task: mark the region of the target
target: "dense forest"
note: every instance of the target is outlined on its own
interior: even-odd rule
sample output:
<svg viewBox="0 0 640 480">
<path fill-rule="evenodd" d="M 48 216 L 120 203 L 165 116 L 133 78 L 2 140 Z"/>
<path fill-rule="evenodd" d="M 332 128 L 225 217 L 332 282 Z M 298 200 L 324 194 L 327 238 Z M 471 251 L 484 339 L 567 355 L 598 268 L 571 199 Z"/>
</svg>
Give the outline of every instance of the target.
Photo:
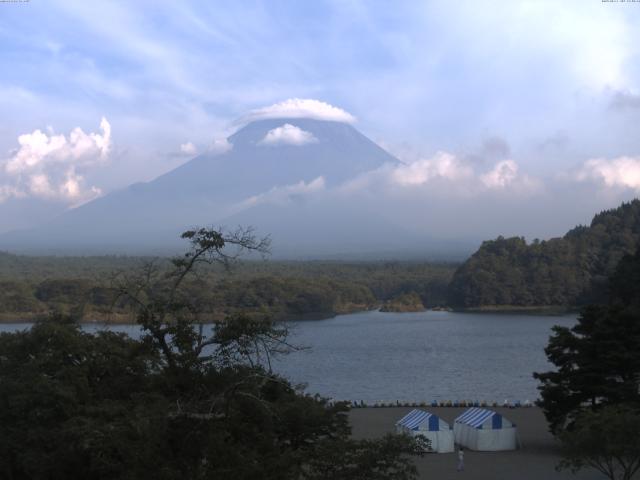
<svg viewBox="0 0 640 480">
<path fill-rule="evenodd" d="M 449 303 L 457 307 L 468 308 L 494 306 L 534 307 L 541 306 L 557 306 L 572 307 L 601 302 L 607 293 L 607 279 L 614 271 L 619 262 L 625 255 L 634 253 L 640 244 L 640 200 L 636 199 L 615 209 L 604 211 L 596 215 L 589 226 L 579 226 L 571 230 L 563 237 L 543 241 L 535 240 L 529 244 L 521 237 L 507 238 L 499 237 L 495 240 L 487 241 L 456 271 L 449 289 Z"/>
<path fill-rule="evenodd" d="M 248 260 L 238 263 L 230 272 L 218 266 L 206 267 L 215 271 L 191 280 L 185 285 L 199 300 L 198 308 L 205 321 L 216 320 L 241 311 L 252 315 L 269 316 L 276 319 L 319 317 L 375 308 L 404 295 L 410 295 L 429 308 L 446 304 L 446 291 L 456 265 L 415 262 L 283 262 Z M 111 256 L 95 257 L 33 257 L 5 254 L 0 254 L 0 319 L 7 321 L 30 320 L 52 312 L 70 314 L 83 321 L 131 321 L 127 306 L 116 300 L 116 292 L 113 287 L 117 280 L 144 265 L 153 264 L 158 269 L 171 268 L 168 259 Z"/>
</svg>

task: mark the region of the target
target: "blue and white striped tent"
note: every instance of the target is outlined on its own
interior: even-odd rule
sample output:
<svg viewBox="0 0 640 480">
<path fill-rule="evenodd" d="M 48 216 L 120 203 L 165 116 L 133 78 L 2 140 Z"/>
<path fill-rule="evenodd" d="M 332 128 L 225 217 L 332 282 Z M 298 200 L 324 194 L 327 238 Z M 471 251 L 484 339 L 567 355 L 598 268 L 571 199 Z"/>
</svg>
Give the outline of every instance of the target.
<svg viewBox="0 0 640 480">
<path fill-rule="evenodd" d="M 437 431 L 440 429 L 439 425 L 440 421 L 439 417 L 423 410 L 414 409 L 398 421 L 396 424 L 411 430 L 416 430 L 420 429 L 422 430 Z"/>
<path fill-rule="evenodd" d="M 455 422 L 466 424 L 474 428 L 481 428 L 491 419 L 491 429 L 497 429 L 502 428 L 502 421 L 503 417 L 498 413 L 494 411 L 476 407 L 474 407 L 469 409 L 461 415 L 455 419 Z"/>
<path fill-rule="evenodd" d="M 453 432 L 449 424 L 433 414 L 424 410 L 414 409 L 396 422 L 396 431 L 399 433 L 405 433 L 411 435 L 420 435 L 430 440 L 430 450 L 439 453 L 450 452 L 454 452 L 454 443 Z"/>
<path fill-rule="evenodd" d="M 512 450 L 516 448 L 516 426 L 497 412 L 481 408 L 474 407 L 467 410 L 461 415 L 456 418 L 454 422 L 454 432 L 455 442 L 462 446 L 466 447 L 473 450 L 488 451 Z"/>
</svg>

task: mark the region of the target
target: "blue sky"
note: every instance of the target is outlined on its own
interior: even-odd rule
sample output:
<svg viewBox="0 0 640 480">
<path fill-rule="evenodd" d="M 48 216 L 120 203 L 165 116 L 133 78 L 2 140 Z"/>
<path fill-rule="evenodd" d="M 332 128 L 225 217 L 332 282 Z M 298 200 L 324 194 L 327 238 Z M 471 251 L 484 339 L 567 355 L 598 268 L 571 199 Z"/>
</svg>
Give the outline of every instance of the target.
<svg viewBox="0 0 640 480">
<path fill-rule="evenodd" d="M 603 194 L 603 205 L 637 194 L 640 182 L 624 180 L 640 174 L 640 28 L 640 3 L 604 3 L 599 0 L 481 1 L 271 1 L 267 2 L 33 1 L 0 5 L 0 160 L 7 165 L 20 147 L 19 136 L 40 130 L 48 135 L 68 135 L 79 126 L 88 142 L 105 137 L 99 125 L 104 117 L 110 126 L 108 153 L 97 144 L 68 157 L 86 159 L 77 164 L 65 163 L 64 174 L 40 171 L 36 190 L 16 192 L 16 175 L 0 174 L 5 191 L 0 217 L 6 228 L 26 212 L 51 212 L 50 203 L 71 207 L 94 191 L 102 194 L 137 181 L 148 180 L 189 159 L 190 152 L 205 150 L 232 131 L 234 120 L 252 110 L 295 97 L 317 99 L 342 108 L 356 117 L 358 129 L 409 163 L 446 152 L 489 172 L 495 161 L 507 158 L 517 164 L 519 172 L 543 180 L 579 176 L 589 160 L 599 159 L 600 184 L 617 189 L 615 195 Z M 55 184 L 67 185 L 64 198 L 46 189 Z M 45 192 L 38 199 L 40 207 L 28 204 L 34 191 Z"/>
</svg>

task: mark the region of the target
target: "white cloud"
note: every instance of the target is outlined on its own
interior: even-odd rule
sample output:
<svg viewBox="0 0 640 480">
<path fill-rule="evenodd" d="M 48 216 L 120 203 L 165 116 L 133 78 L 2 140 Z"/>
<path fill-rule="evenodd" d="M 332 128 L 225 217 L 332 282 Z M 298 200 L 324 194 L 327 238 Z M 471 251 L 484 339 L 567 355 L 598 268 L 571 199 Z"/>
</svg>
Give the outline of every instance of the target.
<svg viewBox="0 0 640 480">
<path fill-rule="evenodd" d="M 65 163 L 93 163 L 98 159 L 105 159 L 109 152 L 111 144 L 111 127 L 106 119 L 102 118 L 100 127 L 103 131 L 102 135 L 94 133 L 86 134 L 81 128 L 77 127 L 70 132 L 68 139 L 63 135 L 46 134 L 38 129 L 30 134 L 23 134 L 18 137 L 19 149 L 5 162 L 5 169 L 8 174 L 17 174 L 30 171 L 46 164 Z"/>
<path fill-rule="evenodd" d="M 191 156 L 196 155 L 198 151 L 196 146 L 191 142 L 187 142 L 185 143 L 180 145 L 180 152 L 184 154 L 185 155 Z"/>
<path fill-rule="evenodd" d="M 219 139 L 214 139 L 212 143 L 209 148 L 209 152 L 217 155 L 225 153 L 229 151 L 233 148 L 233 144 L 228 141 L 227 138 L 217 138 Z"/>
<path fill-rule="evenodd" d="M 307 183 L 303 181 L 282 187 L 275 187 L 264 193 L 250 197 L 241 203 L 240 207 L 245 208 L 252 207 L 261 204 L 267 203 L 284 204 L 308 195 L 320 192 L 325 189 L 325 178 L 321 176 Z"/>
<path fill-rule="evenodd" d="M 637 50 L 635 43 L 637 33 L 633 30 L 633 16 L 623 9 L 611 8 L 598 2 L 584 2 L 580 0 L 566 0 L 562 2 L 551 0 L 505 2 L 499 10 L 487 8 L 487 2 L 462 2 L 455 5 L 435 2 L 421 9 L 424 15 L 436 16 L 446 27 L 444 38 L 458 38 L 466 51 L 460 53 L 476 59 L 491 58 L 491 65 L 501 73 L 509 74 L 520 65 L 528 69 L 535 68 L 540 60 L 554 66 L 555 73 L 563 74 L 565 84 L 575 88 L 587 87 L 599 90 L 608 86 L 619 88 L 629 83 L 628 73 L 633 70 L 628 68 Z M 540 72 L 540 77 L 546 77 L 551 72 Z"/>
<path fill-rule="evenodd" d="M 261 145 L 273 146 L 280 145 L 291 145 L 300 146 L 318 142 L 318 139 L 310 132 L 303 130 L 296 126 L 287 123 L 268 132 L 265 136 L 258 144 Z"/>
<path fill-rule="evenodd" d="M 426 194 L 451 198 L 456 197 L 465 198 L 482 195 L 491 191 L 500 191 L 527 195 L 540 191 L 543 182 L 519 172 L 519 166 L 512 160 L 498 161 L 488 172 L 482 173 L 475 170 L 473 164 L 451 153 L 440 151 L 430 158 L 423 158 L 403 164 L 386 164 L 375 170 L 362 174 L 339 187 L 340 192 L 346 194 L 361 192 L 366 190 L 377 195 L 394 195 L 406 190 L 408 194 L 421 195 L 421 191 Z"/>
<path fill-rule="evenodd" d="M 517 178 L 518 172 L 518 166 L 513 160 L 504 160 L 496 164 L 492 170 L 480 176 L 481 182 L 488 188 L 504 188 L 510 185 Z"/>
<path fill-rule="evenodd" d="M 72 200 L 71 206 L 74 207 L 100 196 L 102 193 L 101 189 L 95 186 L 92 186 L 86 190 L 83 189 L 84 177 L 81 175 L 77 174 L 74 167 L 70 167 L 65 174 L 65 180 L 59 188 L 59 192 L 66 198 Z"/>
<path fill-rule="evenodd" d="M 0 202 L 10 197 L 22 197 L 31 196 L 48 199 L 62 200 L 74 206 L 89 200 L 100 194 L 100 189 L 94 186 L 84 189 L 84 175 L 78 173 L 78 169 L 86 170 L 107 160 L 111 147 L 111 125 L 104 117 L 99 124 L 103 133 L 86 133 L 79 127 L 72 130 L 68 136 L 61 134 L 45 133 L 38 129 L 28 134 L 19 135 L 18 140 L 19 146 L 2 164 L 6 184 L 0 186 Z"/>
<path fill-rule="evenodd" d="M 418 190 L 427 187 L 430 191 L 436 186 L 444 186 L 449 194 L 453 193 L 450 188 L 461 186 L 466 195 L 473 186 L 475 174 L 472 167 L 450 153 L 440 151 L 430 158 L 420 158 L 414 161 L 400 164 L 386 164 L 375 170 L 364 173 L 345 183 L 339 188 L 342 193 L 354 193 L 365 190 L 378 194 L 381 190 L 394 189 L 403 190 L 407 189 Z"/>
<path fill-rule="evenodd" d="M 461 180 L 469 177 L 473 175 L 473 171 L 469 166 L 465 165 L 454 155 L 444 152 L 438 152 L 433 158 L 427 159 L 421 159 L 411 163 L 404 165 L 397 166 L 391 173 L 391 178 L 396 184 L 403 185 L 422 185 L 436 178 L 455 181 Z"/>
<path fill-rule="evenodd" d="M 624 156 L 613 159 L 592 159 L 587 161 L 578 171 L 575 176 L 578 181 L 595 180 L 601 182 L 608 187 L 619 187 L 640 190 L 640 157 L 630 157 Z"/>
<path fill-rule="evenodd" d="M 29 190 L 33 195 L 43 197 L 49 197 L 54 195 L 54 191 L 51 186 L 47 175 L 43 174 L 34 174 L 29 177 L 28 184 Z"/>
<path fill-rule="evenodd" d="M 347 123 L 353 123 L 357 120 L 351 114 L 339 108 L 318 100 L 293 98 L 270 106 L 254 110 L 244 117 L 240 119 L 240 123 L 248 123 L 256 120 L 284 118 L 306 118 Z"/>
<path fill-rule="evenodd" d="M 544 190 L 543 182 L 537 178 L 529 176 L 520 172 L 519 166 L 514 160 L 504 160 L 495 164 L 491 170 L 479 177 L 480 181 L 487 189 L 496 191 L 503 190 L 520 195 L 527 195 L 535 193 L 539 193 Z"/>
<path fill-rule="evenodd" d="M 583 2 L 558 2 L 548 0 L 541 2 L 529 2 L 513 5 L 513 12 L 527 27 L 528 35 L 523 36 L 528 50 L 543 49 L 552 56 L 563 55 L 567 66 L 577 82 L 598 90 L 608 86 L 617 88 L 629 83 L 625 69 L 626 65 L 631 56 L 630 29 L 632 24 L 627 22 L 626 16 L 616 9 L 603 8 L 600 4 L 582 5 Z M 535 33 L 544 25 L 545 35 L 541 37 Z M 581 3 L 580 8 L 576 8 L 577 3 Z"/>
</svg>

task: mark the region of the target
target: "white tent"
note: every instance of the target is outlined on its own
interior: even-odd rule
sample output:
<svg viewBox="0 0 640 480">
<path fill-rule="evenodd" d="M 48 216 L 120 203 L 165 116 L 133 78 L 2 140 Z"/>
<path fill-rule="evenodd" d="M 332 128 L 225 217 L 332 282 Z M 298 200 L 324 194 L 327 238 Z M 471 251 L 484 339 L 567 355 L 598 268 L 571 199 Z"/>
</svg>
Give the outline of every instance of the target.
<svg viewBox="0 0 640 480">
<path fill-rule="evenodd" d="M 430 451 L 440 453 L 454 452 L 454 439 L 453 432 L 449 424 L 444 421 L 437 416 L 423 410 L 415 409 L 396 422 L 396 431 L 399 433 L 405 433 L 414 436 L 421 435 L 430 441 Z"/>
<path fill-rule="evenodd" d="M 469 449 L 479 451 L 495 451 L 512 450 L 516 449 L 517 444 L 516 433 L 516 426 L 497 412 L 480 408 L 470 408 L 454 420 L 454 430 L 455 442 L 460 445 Z"/>
</svg>

